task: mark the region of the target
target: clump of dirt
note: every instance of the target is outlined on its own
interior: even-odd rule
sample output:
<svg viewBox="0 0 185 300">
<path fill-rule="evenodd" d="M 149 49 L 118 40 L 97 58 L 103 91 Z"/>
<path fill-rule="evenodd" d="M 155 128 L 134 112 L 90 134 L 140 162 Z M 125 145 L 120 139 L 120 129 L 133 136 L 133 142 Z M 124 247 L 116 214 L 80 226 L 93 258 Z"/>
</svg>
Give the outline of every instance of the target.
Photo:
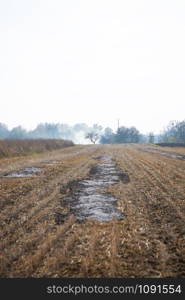
<svg viewBox="0 0 185 300">
<path fill-rule="evenodd" d="M 93 219 L 97 221 L 104 222 L 108 222 L 114 220 L 120 220 L 126 218 L 117 208 L 117 199 L 110 194 L 104 191 L 107 188 L 112 185 L 120 182 L 127 183 L 130 181 L 128 174 L 121 171 L 112 160 L 111 157 L 105 156 L 101 157 L 101 161 L 102 162 L 91 168 L 88 179 L 77 181 L 73 181 L 69 182 L 66 186 L 62 186 L 60 190 L 62 194 L 63 193 L 68 194 L 62 201 L 61 206 L 69 206 L 70 214 L 73 214 L 77 220 L 82 221 L 89 219 Z M 65 221 L 66 216 L 64 215 L 57 214 L 55 220 L 58 225 Z"/>
</svg>

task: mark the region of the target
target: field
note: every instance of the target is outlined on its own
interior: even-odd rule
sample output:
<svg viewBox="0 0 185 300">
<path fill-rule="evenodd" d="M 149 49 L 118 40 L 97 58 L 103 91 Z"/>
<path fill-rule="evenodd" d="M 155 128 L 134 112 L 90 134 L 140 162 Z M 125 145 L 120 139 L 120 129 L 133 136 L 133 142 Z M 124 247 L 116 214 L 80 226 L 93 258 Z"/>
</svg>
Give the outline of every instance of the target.
<svg viewBox="0 0 185 300">
<path fill-rule="evenodd" d="M 0 163 L 0 216 L 1 224 L 0 277 L 144 277 L 185 277 L 185 163 L 184 159 L 185 148 L 173 148 L 148 145 L 138 145 L 110 145 L 76 146 L 44 153 L 10 158 L 1 158 Z M 85 219 L 79 220 L 77 216 L 83 214 L 82 210 L 77 210 L 78 199 L 70 203 L 70 195 L 76 192 L 83 180 L 91 178 L 91 194 L 92 192 L 92 182 L 99 180 L 100 175 L 98 170 L 104 171 L 107 166 L 114 172 L 119 172 L 119 181 L 106 187 L 100 193 L 113 201 L 117 199 L 117 208 L 124 217 L 120 219 L 116 217 L 109 221 L 101 222 L 94 219 Z M 40 171 L 27 176 L 21 175 L 25 168 L 35 169 Z M 75 206 L 74 213 L 71 213 L 71 204 Z M 104 157 L 105 162 L 101 162 Z"/>
</svg>

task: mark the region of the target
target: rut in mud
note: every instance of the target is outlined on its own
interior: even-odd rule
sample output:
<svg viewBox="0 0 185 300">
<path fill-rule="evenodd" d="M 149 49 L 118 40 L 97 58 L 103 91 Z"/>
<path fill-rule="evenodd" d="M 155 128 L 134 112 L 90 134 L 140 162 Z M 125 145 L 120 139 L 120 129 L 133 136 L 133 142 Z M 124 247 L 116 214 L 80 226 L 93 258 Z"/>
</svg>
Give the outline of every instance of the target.
<svg viewBox="0 0 185 300">
<path fill-rule="evenodd" d="M 112 185 L 120 182 L 127 183 L 130 181 L 128 174 L 119 169 L 109 156 L 105 156 L 100 158 L 99 157 L 100 163 L 92 168 L 89 174 L 89 178 L 85 180 L 77 181 L 70 182 L 66 187 L 62 187 L 61 190 L 62 193 L 68 189 L 70 194 L 65 197 L 62 201 L 61 205 L 69 207 L 70 213 L 74 215 L 78 221 L 83 221 L 87 219 L 91 219 L 102 222 L 108 222 L 114 220 L 120 220 L 125 218 L 121 211 L 117 210 L 117 199 L 113 196 L 105 191 L 105 189 Z M 63 222 L 64 218 L 61 214 L 56 214 L 56 222 L 59 224 Z"/>
<path fill-rule="evenodd" d="M 153 149 L 149 149 L 149 148 L 142 151 L 146 152 L 155 153 L 171 158 L 179 159 L 181 160 L 185 160 L 185 155 L 178 154 L 165 152 L 161 152 L 160 150 Z"/>
<path fill-rule="evenodd" d="M 11 178 L 22 178 L 33 177 L 37 175 L 41 172 L 41 169 L 40 168 L 32 167 L 28 167 L 15 173 L 11 173 L 3 175 L 2 177 Z"/>
</svg>

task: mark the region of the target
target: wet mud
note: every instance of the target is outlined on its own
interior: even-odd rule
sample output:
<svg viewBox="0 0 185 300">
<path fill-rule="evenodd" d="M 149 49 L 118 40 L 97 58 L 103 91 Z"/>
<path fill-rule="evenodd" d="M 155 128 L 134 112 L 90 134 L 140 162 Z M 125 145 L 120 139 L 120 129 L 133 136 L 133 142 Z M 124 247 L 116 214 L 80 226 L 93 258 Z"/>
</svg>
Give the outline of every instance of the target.
<svg viewBox="0 0 185 300">
<path fill-rule="evenodd" d="M 41 169 L 39 168 L 31 167 L 27 167 L 29 168 L 24 168 L 24 169 L 14 173 L 11 173 L 3 175 L 2 177 L 9 178 L 22 178 L 33 177 L 37 175 L 41 172 Z"/>
<path fill-rule="evenodd" d="M 97 159 L 101 162 L 95 166 L 91 168 L 88 179 L 83 180 L 79 181 L 74 181 L 70 182 L 65 186 L 61 186 L 61 193 L 67 193 L 69 194 L 62 199 L 61 205 L 69 208 L 69 212 L 75 216 L 77 220 L 82 221 L 91 219 L 102 222 L 108 222 L 114 220 L 121 220 L 125 218 L 125 216 L 122 212 L 117 209 L 117 199 L 112 195 L 105 190 L 112 185 L 122 182 L 126 184 L 130 181 L 128 174 L 119 169 L 109 156 L 105 156 Z M 56 219 L 57 225 L 63 222 L 66 216 L 62 216 L 62 214 L 57 214 Z"/>
<path fill-rule="evenodd" d="M 185 155 L 178 154 L 165 152 L 161 152 L 160 150 L 152 149 L 146 149 L 142 151 L 153 153 L 156 153 L 167 157 L 176 159 L 185 160 Z"/>
</svg>

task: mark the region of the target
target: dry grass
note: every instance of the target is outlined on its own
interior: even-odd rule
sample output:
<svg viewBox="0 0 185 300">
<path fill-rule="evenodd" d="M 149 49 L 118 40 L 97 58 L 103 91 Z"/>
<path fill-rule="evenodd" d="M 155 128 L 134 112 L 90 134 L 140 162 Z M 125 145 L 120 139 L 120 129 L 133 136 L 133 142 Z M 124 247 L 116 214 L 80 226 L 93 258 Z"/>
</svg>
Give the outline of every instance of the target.
<svg viewBox="0 0 185 300">
<path fill-rule="evenodd" d="M 165 157 L 158 154 L 142 152 L 145 146 L 114 145 L 110 146 L 75 147 L 54 152 L 52 157 L 41 155 L 35 158 L 22 159 L 22 166 L 28 162 L 43 166 L 43 174 L 37 178 L 25 179 L 1 179 L 1 202 L 2 208 L 0 212 L 1 222 L 1 240 L 0 267 L 1 277 L 114 277 L 185 277 L 184 267 L 185 263 L 185 229 L 184 225 L 185 219 L 185 162 Z M 119 199 L 118 204 L 119 209 L 126 215 L 126 219 L 119 221 L 115 220 L 108 223 L 100 223 L 95 221 L 77 222 L 72 216 L 59 226 L 55 222 L 55 213 L 59 211 L 65 213 L 60 203 L 64 195 L 60 194 L 60 186 L 72 180 L 86 177 L 91 167 L 99 162 L 94 158 L 105 154 L 110 154 L 122 170 L 129 174 L 130 180 L 128 184 L 120 183 L 109 188 L 110 192 Z M 45 161 L 57 159 L 59 163 L 55 166 L 46 166 Z M 21 166 L 21 158 L 18 162 L 19 169 Z M 173 148 L 173 152 L 177 150 Z"/>
<path fill-rule="evenodd" d="M 31 153 L 42 153 L 48 151 L 55 150 L 75 145 L 71 141 L 59 140 L 44 139 L 30 140 L 26 139 L 24 140 L 0 140 L 0 158 L 5 157 L 13 157 L 18 156 L 27 155 Z"/>
</svg>

